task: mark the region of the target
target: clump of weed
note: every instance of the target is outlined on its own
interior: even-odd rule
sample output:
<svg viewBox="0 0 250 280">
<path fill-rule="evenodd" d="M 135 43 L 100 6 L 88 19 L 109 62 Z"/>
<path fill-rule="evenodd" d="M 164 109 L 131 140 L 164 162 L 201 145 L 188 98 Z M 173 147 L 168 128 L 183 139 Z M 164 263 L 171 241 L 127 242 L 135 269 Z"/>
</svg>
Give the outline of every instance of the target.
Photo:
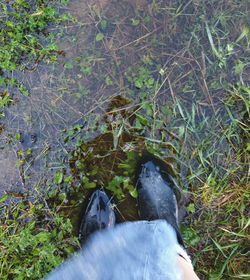
<svg viewBox="0 0 250 280">
<path fill-rule="evenodd" d="M 233 89 L 225 97 L 225 106 L 231 121 L 229 126 L 221 126 L 219 130 L 220 132 L 218 143 L 222 141 L 227 144 L 227 152 L 223 154 L 219 161 L 218 151 L 214 151 L 216 157 L 213 156 L 212 150 L 208 153 L 211 155 L 204 157 L 202 146 L 198 147 L 199 160 L 200 164 L 194 170 L 199 177 L 198 181 L 194 180 L 194 174 L 189 175 L 189 181 L 192 186 L 192 202 L 189 208 L 189 216 L 185 219 L 189 221 L 189 227 L 183 227 L 183 232 L 186 243 L 193 255 L 197 268 L 201 275 L 210 279 L 227 279 L 238 278 L 247 279 L 249 276 L 248 270 L 249 240 L 249 200 L 250 196 L 249 187 L 249 145 L 248 141 L 249 137 L 249 89 L 241 86 Z M 206 142 L 206 150 L 209 151 L 211 142 Z M 204 177 L 200 177 L 202 173 L 207 175 Z M 217 162 L 221 162 L 219 167 Z"/>
<path fill-rule="evenodd" d="M 3 108 L 11 104 L 13 100 L 11 99 L 13 98 L 11 98 L 9 93 L 5 91 L 6 92 L 0 92 L 0 108 Z M 1 112 L 0 110 L 0 118 L 4 116 L 4 112 Z"/>
<path fill-rule="evenodd" d="M 51 61 L 56 61 L 57 56 L 60 52 L 58 46 L 53 41 L 48 43 L 46 39 L 49 34 L 48 27 L 53 23 L 59 24 L 61 22 L 67 20 L 72 20 L 72 17 L 66 14 L 59 15 L 58 11 L 47 1 L 11 0 L 13 1 L 7 1 L 0 4 L 0 57 L 0 86 L 16 86 L 22 94 L 28 95 L 28 92 L 24 85 L 19 81 L 12 77 L 11 73 L 15 70 L 25 70 L 34 71 L 36 68 L 39 62 L 46 58 Z"/>
<path fill-rule="evenodd" d="M 1 202 L 0 229 L 0 245 L 2 249 L 0 253 L 0 258 L 1 262 L 0 269 L 0 275 L 1 279 L 40 279 L 47 275 L 52 269 L 60 264 L 69 254 L 73 253 L 76 248 L 79 248 L 77 239 L 73 237 L 71 221 L 63 217 L 57 212 L 49 209 L 44 201 L 38 200 L 33 202 L 27 201 L 27 197 L 18 202 L 9 202 L 4 206 L 4 201 L 9 198 L 7 194 L 0 198 Z"/>
</svg>

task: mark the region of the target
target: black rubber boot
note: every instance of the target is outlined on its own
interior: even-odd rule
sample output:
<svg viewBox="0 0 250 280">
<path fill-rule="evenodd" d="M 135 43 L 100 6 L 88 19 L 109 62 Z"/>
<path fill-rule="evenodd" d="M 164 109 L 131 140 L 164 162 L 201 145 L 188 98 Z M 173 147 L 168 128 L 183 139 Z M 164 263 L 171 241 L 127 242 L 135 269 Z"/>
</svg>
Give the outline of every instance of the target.
<svg viewBox="0 0 250 280">
<path fill-rule="evenodd" d="M 105 192 L 100 190 L 96 190 L 89 198 L 89 202 L 86 209 L 85 214 L 81 223 L 79 231 L 79 238 L 82 244 L 89 236 L 89 235 L 98 230 L 99 230 L 112 227 L 115 225 L 115 214 L 112 208 L 112 205 L 109 198 Z"/>
<path fill-rule="evenodd" d="M 184 247 L 183 241 L 179 230 L 178 223 L 178 216 L 177 193 L 177 188 L 174 183 L 170 175 L 166 171 L 166 164 L 151 154 L 146 156 L 142 157 L 138 164 L 137 170 L 136 181 L 136 186 L 138 193 L 139 214 L 141 219 L 146 220 L 150 220 L 163 219 L 167 221 L 174 229 L 176 233 L 177 237 L 178 243 Z"/>
</svg>

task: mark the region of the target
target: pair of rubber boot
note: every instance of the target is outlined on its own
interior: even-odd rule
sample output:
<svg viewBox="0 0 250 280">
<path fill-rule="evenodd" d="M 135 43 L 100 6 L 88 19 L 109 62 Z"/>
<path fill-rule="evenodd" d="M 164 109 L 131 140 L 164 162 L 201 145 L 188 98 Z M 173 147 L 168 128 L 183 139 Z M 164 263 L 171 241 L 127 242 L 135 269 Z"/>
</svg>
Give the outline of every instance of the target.
<svg viewBox="0 0 250 280">
<path fill-rule="evenodd" d="M 177 238 L 179 244 L 183 246 L 183 242 L 178 225 L 178 207 L 177 203 L 178 191 L 170 176 L 166 171 L 165 164 L 156 157 L 150 155 L 142 157 L 138 164 L 136 178 L 136 187 L 138 194 L 138 199 L 139 215 L 142 220 L 149 220 L 164 219 L 174 228 Z M 105 192 L 101 190 L 96 190 L 91 196 L 84 216 L 80 226 L 79 235 L 82 243 L 86 240 L 88 236 L 97 230 L 111 228 L 115 225 L 115 213 L 109 198 Z"/>
</svg>

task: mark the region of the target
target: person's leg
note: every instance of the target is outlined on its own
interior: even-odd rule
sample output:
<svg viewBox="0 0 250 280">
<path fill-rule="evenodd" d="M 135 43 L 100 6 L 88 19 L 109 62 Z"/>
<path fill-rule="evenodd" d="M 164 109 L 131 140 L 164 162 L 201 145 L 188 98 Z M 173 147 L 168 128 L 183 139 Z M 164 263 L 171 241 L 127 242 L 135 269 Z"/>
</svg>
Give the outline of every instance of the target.
<svg viewBox="0 0 250 280">
<path fill-rule="evenodd" d="M 190 259 L 186 252 L 179 228 L 178 223 L 178 208 L 176 195 L 178 190 L 175 186 L 171 176 L 167 173 L 167 169 L 162 161 L 152 155 L 149 155 L 142 157 L 138 165 L 136 180 L 136 185 L 138 193 L 138 200 L 140 216 L 143 219 L 150 220 L 165 219 L 169 225 L 170 224 L 175 231 L 178 243 L 177 248 L 178 254 L 179 254 L 177 262 L 179 265 L 183 279 L 188 280 L 195 280 L 199 279 L 195 273 Z"/>
<path fill-rule="evenodd" d="M 114 280 L 141 279 L 174 280 L 185 280 L 180 267 L 178 265 L 177 260 L 180 253 L 179 247 L 174 230 L 165 220 L 156 220 L 152 221 L 138 221 L 121 223 L 111 228 L 104 230 L 98 230 L 92 234 L 84 244 L 83 249 L 74 257 L 64 263 L 49 275 L 46 280 L 91 280 L 95 279 L 97 280 L 110 279 Z"/>
<path fill-rule="evenodd" d="M 189 257 L 186 252 L 178 225 L 178 208 L 176 196 L 176 188 L 170 176 L 166 172 L 164 168 L 164 163 L 153 156 L 151 157 L 146 157 L 141 160 L 138 166 L 136 185 L 138 192 L 140 219 L 147 220 L 154 220 L 163 219 L 174 229 L 178 242 L 175 247 L 178 253 L 177 260 L 179 267 L 178 273 L 182 274 L 182 280 L 195 280 L 199 279 L 195 273 Z M 92 232 L 100 229 L 113 227 L 115 223 L 115 216 L 108 197 L 104 191 L 96 191 L 91 196 L 80 230 L 80 235 L 84 241 Z M 166 246 L 162 243 L 162 247 Z"/>
<path fill-rule="evenodd" d="M 199 280 L 198 276 L 196 274 L 193 269 L 193 266 L 184 259 L 183 257 L 179 256 L 178 257 L 178 264 L 180 267 L 182 274 L 182 278 L 185 280 Z"/>
</svg>

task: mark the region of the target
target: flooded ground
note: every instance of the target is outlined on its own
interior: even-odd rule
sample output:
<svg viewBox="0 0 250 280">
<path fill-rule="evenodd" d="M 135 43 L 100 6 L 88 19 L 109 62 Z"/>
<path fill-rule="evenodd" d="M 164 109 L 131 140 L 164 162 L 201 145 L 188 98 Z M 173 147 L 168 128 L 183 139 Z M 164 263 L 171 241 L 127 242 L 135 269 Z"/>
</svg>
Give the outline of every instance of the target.
<svg viewBox="0 0 250 280">
<path fill-rule="evenodd" d="M 208 235 L 202 221 L 206 216 L 212 217 L 206 225 L 212 226 L 215 215 L 213 210 L 221 207 L 231 199 L 237 202 L 237 183 L 249 180 L 249 160 L 246 155 L 249 129 L 249 106 L 250 64 L 248 3 L 239 5 L 238 1 L 186 1 L 111 0 L 69 1 L 67 7 L 60 7 L 62 13 L 70 13 L 76 20 L 58 25 L 51 25 L 48 32 L 53 33 L 59 46 L 58 62 L 52 63 L 42 60 L 35 68 L 28 71 L 14 71 L 10 74 L 30 90 L 30 96 L 23 96 L 11 87 L 4 88 L 11 94 L 13 101 L 9 108 L 4 108 L 5 117 L 1 118 L 0 161 L 0 194 L 6 193 L 19 197 L 27 194 L 31 197 L 47 193 L 49 202 L 71 217 L 78 217 L 85 196 L 96 187 L 106 188 L 113 195 L 120 221 L 137 219 L 136 198 L 133 178 L 136 159 L 139 153 L 146 150 L 159 156 L 165 161 L 176 183 L 185 194 L 182 204 L 189 202 L 188 210 L 195 229 L 186 230 L 186 238 L 194 247 L 200 240 L 194 232 L 199 229 L 199 234 Z M 201 241 L 196 253 L 203 248 L 211 249 L 211 239 L 206 243 Z M 189 221 L 183 221 L 184 228 Z"/>
<path fill-rule="evenodd" d="M 84 136 L 89 140 L 99 134 L 101 130 L 105 130 L 103 123 L 103 118 L 112 98 L 119 95 L 123 96 L 128 99 L 129 107 L 136 108 L 137 114 L 144 113 L 147 102 L 153 102 L 156 116 L 159 107 L 170 113 L 172 104 L 178 109 L 176 98 L 184 103 L 185 108 L 194 118 L 194 125 L 221 113 L 220 96 L 224 91 L 209 92 L 204 77 L 206 71 L 201 51 L 199 59 L 192 52 L 192 36 L 185 42 L 159 42 L 164 38 L 177 38 L 186 24 L 184 15 L 176 20 L 173 15 L 175 6 L 174 2 L 168 6 L 169 13 L 163 13 L 164 8 L 155 4 L 143 1 L 124 1 L 120 2 L 112 1 L 73 1 L 66 10 L 79 20 L 67 26 L 52 28 L 54 32 L 61 33 L 57 41 L 64 54 L 54 66 L 42 62 L 37 68 L 35 72 L 18 73 L 18 78 L 27 86 L 31 93 L 29 97 L 20 96 L 7 111 L 6 116 L 2 121 L 4 125 L 4 130 L 1 135 L 1 192 L 8 191 L 22 192 L 34 188 L 34 185 L 44 185 L 57 169 L 67 168 L 67 157 L 68 151 L 63 140 L 63 131 L 77 125 L 84 126 Z M 147 137 L 161 141 L 162 136 L 151 127 L 145 132 Z M 184 133 L 185 125 L 183 119 L 176 123 L 179 127 L 169 127 L 170 134 L 177 129 Z M 157 125 L 166 128 L 166 123 L 173 117 L 164 114 L 165 118 Z M 180 6 L 182 15 L 189 11 L 189 4 L 185 6 Z M 200 128 L 202 134 L 208 127 Z M 24 155 L 29 148 L 29 155 Z M 148 111 L 153 109 L 148 105 Z"/>
<path fill-rule="evenodd" d="M 94 160 L 102 152 L 107 161 L 116 154 L 111 166 L 106 165 L 109 176 L 97 179 L 90 176 L 95 181 L 94 185 L 106 185 L 118 172 L 117 166 L 125 159 L 128 151 L 150 150 L 154 153 L 160 153 L 176 171 L 177 179 L 184 189 L 188 188 L 188 175 L 202 183 L 206 181 L 205 168 L 219 166 L 218 173 L 226 166 L 225 148 L 229 158 L 234 152 L 226 135 L 216 133 L 231 123 L 223 103 L 226 99 L 224 83 L 238 76 L 231 70 L 223 72 L 220 65 L 212 69 L 217 76 L 212 76 L 206 65 L 214 59 L 198 44 L 194 32 L 187 33 L 186 25 L 195 22 L 192 15 L 197 7 L 190 2 L 183 6 L 171 1 L 166 8 L 164 4 L 143 0 L 139 1 L 73 1 L 65 10 L 78 20 L 63 26 L 51 27 L 51 31 L 57 34 L 57 43 L 62 54 L 55 65 L 41 62 L 34 71 L 16 72 L 18 80 L 23 82 L 30 91 L 30 97 L 19 96 L 5 113 L 6 117 L 1 120 L 4 126 L 1 136 L 1 166 L 0 189 L 2 193 L 42 192 L 55 187 L 55 174 L 67 175 L 66 188 L 71 184 L 75 186 L 82 185 L 82 178 L 77 175 L 78 166 L 71 164 L 76 157 L 71 155 L 78 154 L 78 160 L 92 159 L 101 170 L 102 160 Z M 233 49 L 228 63 L 234 64 L 244 52 L 241 48 Z M 210 48 L 209 35 L 202 39 Z M 247 80 L 246 69 L 241 74 L 242 79 Z M 101 148 L 96 152 L 91 143 Z M 128 141 L 121 140 L 125 132 Z M 97 140 L 104 138 L 103 146 Z M 87 146 L 85 152 L 81 145 Z M 62 179 L 56 185 L 63 183 Z M 202 147 L 198 153 L 198 147 Z"/>
</svg>

